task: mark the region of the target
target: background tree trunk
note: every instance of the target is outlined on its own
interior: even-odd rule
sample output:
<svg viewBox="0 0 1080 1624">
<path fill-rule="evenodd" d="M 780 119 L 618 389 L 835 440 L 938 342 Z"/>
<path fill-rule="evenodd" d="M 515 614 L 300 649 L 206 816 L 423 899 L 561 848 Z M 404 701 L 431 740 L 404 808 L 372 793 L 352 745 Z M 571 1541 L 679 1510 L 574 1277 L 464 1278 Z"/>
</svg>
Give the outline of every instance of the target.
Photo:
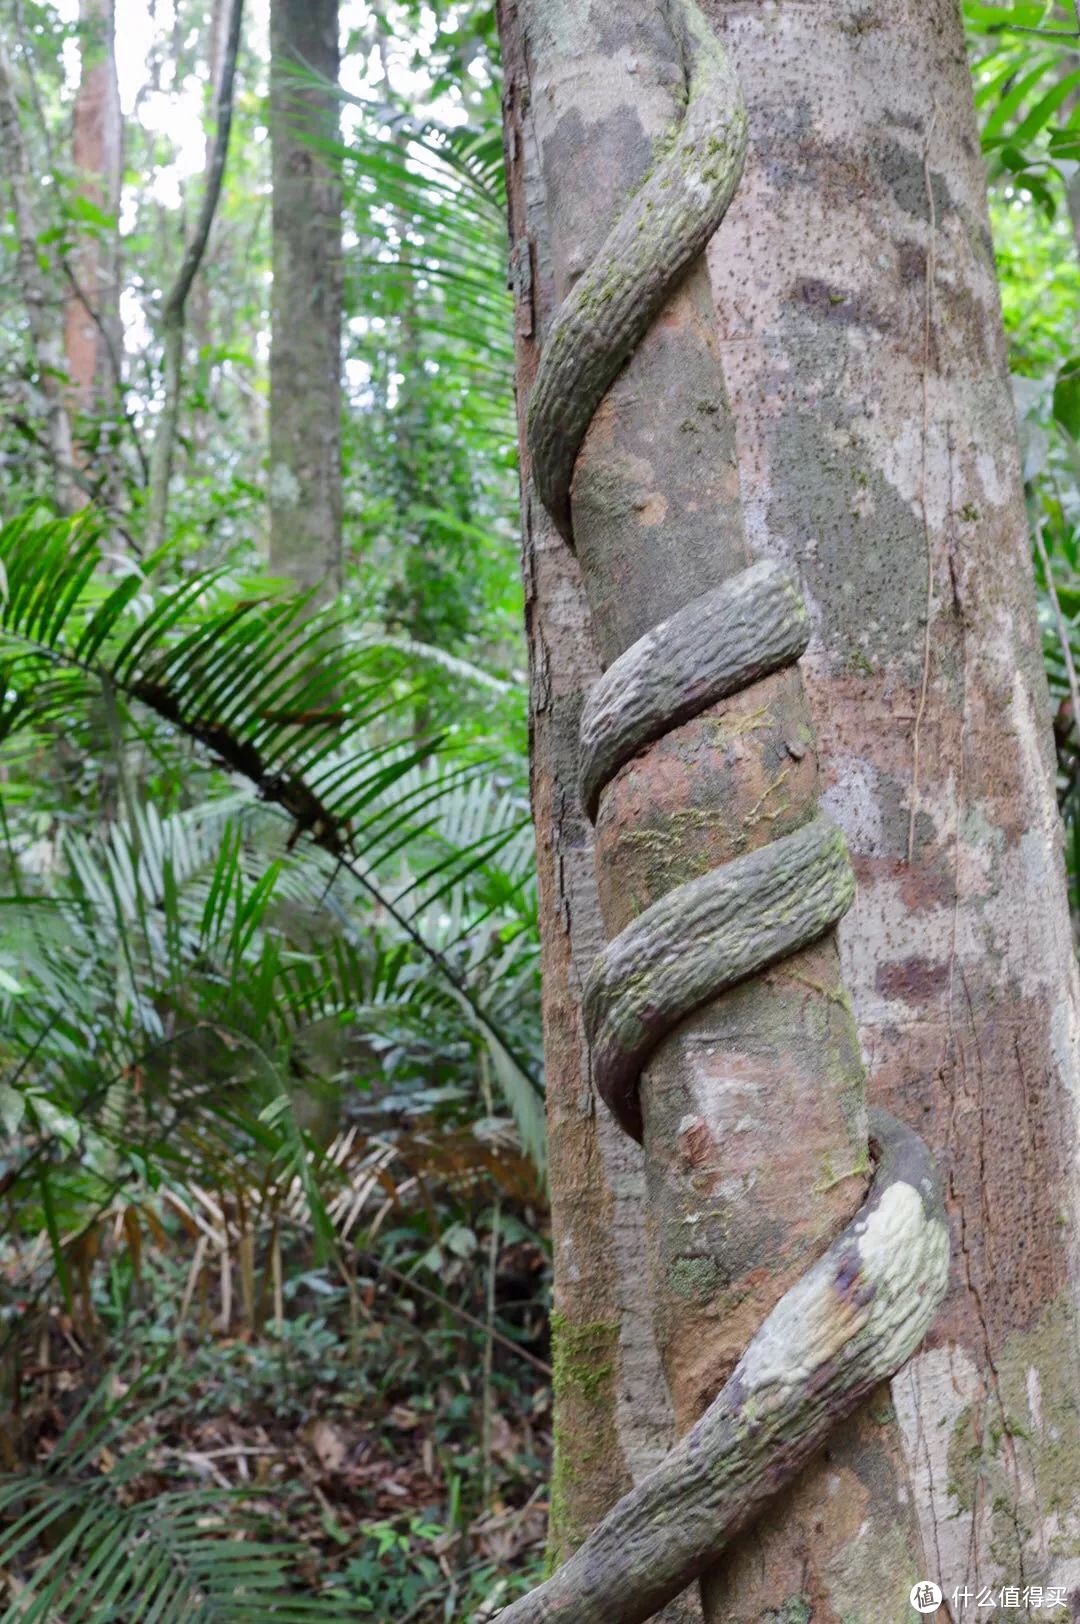
<svg viewBox="0 0 1080 1624">
<path fill-rule="evenodd" d="M 208 240 L 203 272 L 194 282 L 190 297 L 190 323 L 193 342 L 198 358 L 203 391 L 202 399 L 192 412 L 191 437 L 195 461 L 201 461 L 209 440 L 215 407 L 214 385 L 217 369 L 210 365 L 207 355 L 215 334 L 211 293 L 212 269 L 218 244 L 215 215 Z M 217 105 L 227 54 L 229 0 L 213 0 L 209 21 L 206 57 L 208 73 L 207 97 L 210 109 Z"/>
<path fill-rule="evenodd" d="M 229 0 L 226 50 L 214 97 L 215 131 L 208 149 L 203 194 L 193 235 L 185 247 L 177 275 L 163 302 L 162 330 L 164 399 L 155 434 L 150 472 L 147 532 L 148 550 L 157 550 L 165 541 L 169 491 L 180 413 L 180 400 L 184 361 L 187 301 L 204 256 L 220 196 L 228 150 L 233 111 L 234 88 L 244 0 Z"/>
<path fill-rule="evenodd" d="M 77 231 L 69 262 L 76 287 L 66 304 L 64 337 L 73 411 L 82 414 L 102 407 L 121 387 L 117 371 L 122 350 L 119 305 L 119 239 L 118 226 L 122 165 L 122 124 L 115 56 L 115 0 L 82 0 L 80 11 L 81 33 L 81 76 L 73 114 L 73 159 L 82 197 L 112 219 L 111 228 L 92 226 Z"/>
<path fill-rule="evenodd" d="M 342 559 L 341 426 L 342 197 L 338 162 L 324 144 L 339 141 L 336 87 L 339 69 L 338 0 L 271 0 L 271 96 L 273 280 L 270 419 L 270 559 L 272 567 L 303 587 L 340 584 Z M 324 86 L 309 82 L 314 73 L 329 82 Z"/>
<path fill-rule="evenodd" d="M 39 257 L 39 228 L 33 205 L 34 183 L 23 135 L 13 67 L 4 38 L 0 33 L 0 164 L 5 174 L 13 207 L 17 244 L 17 267 L 20 291 L 25 304 L 32 352 L 37 374 L 36 384 L 42 400 L 49 458 L 52 466 L 54 498 L 60 514 L 72 513 L 84 501 L 75 479 L 71 423 L 63 391 L 64 356 L 58 327 L 53 321 L 49 291 Z"/>
<path fill-rule="evenodd" d="M 841 932 L 843 961 L 870 1067 L 871 1094 L 921 1130 L 947 1172 L 953 1233 L 954 1289 L 925 1349 L 892 1384 L 929 1564 L 945 1589 L 999 1583 L 1064 1585 L 1080 1599 L 1080 1451 L 1076 1323 L 1076 974 L 1064 884 L 1047 695 L 1035 622 L 1029 546 L 975 118 L 959 13 L 950 0 L 923 0 L 904 8 L 847 0 L 823 13 L 783 0 L 761 12 L 714 1 L 708 9 L 734 54 L 750 110 L 751 151 L 743 183 L 712 251 L 713 280 L 738 431 L 742 488 L 753 547 L 796 563 L 818 633 L 804 664 L 828 782 L 826 804 L 847 830 L 861 886 Z M 800 1533 L 820 1513 L 799 1489 L 783 1526 L 761 1536 L 763 1551 L 798 1579 Z M 730 1575 L 731 1615 L 752 1618 L 785 1588 L 760 1589 L 761 1551 Z M 838 1522 L 834 1576 L 862 1562 L 855 1504 Z M 906 1617 L 901 1600 L 867 1598 L 857 1617 Z M 820 1617 L 843 1614 L 829 1572 Z M 956 1616 L 982 1617 L 970 1602 Z"/>
</svg>

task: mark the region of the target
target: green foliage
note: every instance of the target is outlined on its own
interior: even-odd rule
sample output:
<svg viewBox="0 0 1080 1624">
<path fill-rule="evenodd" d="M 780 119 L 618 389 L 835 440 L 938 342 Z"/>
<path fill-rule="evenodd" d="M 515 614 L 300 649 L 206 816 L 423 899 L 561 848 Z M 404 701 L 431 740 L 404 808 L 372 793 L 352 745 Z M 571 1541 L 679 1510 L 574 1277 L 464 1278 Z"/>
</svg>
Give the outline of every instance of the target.
<svg viewBox="0 0 1080 1624">
<path fill-rule="evenodd" d="M 1064 215 L 1049 223 L 1024 197 L 1010 188 L 991 195 L 992 224 L 1004 318 L 1009 344 L 1009 364 L 1014 377 L 1041 379 L 1056 374 L 1073 338 L 1077 301 L 1080 297 L 1080 270 L 1071 223 Z"/>
<path fill-rule="evenodd" d="M 500 1578 L 495 1562 L 478 1561 L 448 1587 L 441 1560 L 448 1541 L 448 1530 L 438 1523 L 415 1515 L 369 1523 L 362 1551 L 348 1563 L 344 1581 L 357 1602 L 361 1616 L 381 1621 L 416 1619 L 425 1609 L 437 1607 L 445 1619 L 487 1620 L 537 1582 L 540 1576 L 533 1571 Z"/>
<path fill-rule="evenodd" d="M 425 1251 L 455 1259 L 471 1227 L 437 1215 L 426 1179 L 443 1164 L 474 1177 L 504 1176 L 484 1146 L 508 1127 L 493 1117 L 491 1077 L 539 1161 L 544 1127 L 536 1080 L 536 930 L 531 831 L 519 787 L 482 740 L 416 739 L 410 725 L 424 672 L 387 640 L 353 635 L 341 605 L 322 611 L 268 583 L 182 568 L 172 552 L 112 578 L 101 575 L 95 524 L 28 517 L 0 530 L 0 732 L 12 795 L 5 798 L 6 882 L 0 902 L 0 1118 L 7 1133 L 0 1170 L 26 1242 L 45 1239 L 19 1277 L 2 1348 L 19 1335 L 27 1306 L 52 1288 L 76 1325 L 110 1320 L 131 1348 L 126 1299 L 177 1225 L 239 1262 L 238 1304 L 220 1315 L 269 1340 L 248 1352 L 195 1358 L 218 1395 L 299 1419 L 338 1339 L 302 1316 L 281 1321 L 282 1234 L 306 1236 L 348 1276 L 347 1248 L 366 1233 L 388 1188 L 401 1218 L 381 1239 L 385 1254 L 423 1268 Z M 82 1508 L 83 1483 L 64 1477 L 58 1518 L 85 1528 L 87 1566 L 115 1506 L 104 1494 Z M 116 1548 L 154 1549 L 157 1510 L 122 1515 L 109 1535 Z M 183 1547 L 197 1585 L 232 1584 L 229 1557 Z M 56 1493 L 42 1488 L 41 1520 L 27 1525 L 28 1551 L 40 1548 Z M 111 1261 L 108 1307 L 94 1294 L 93 1257 L 100 1248 Z M 78 806 L 60 769 L 69 738 L 78 738 Z M 162 1491 L 162 1516 L 183 1531 L 190 1499 Z M 391 1181 L 395 1120 L 404 1125 L 402 1194 Z M 412 1123 L 436 1126 L 445 1144 L 426 1157 Z M 131 1271 L 125 1288 L 108 1235 L 123 1236 Z M 207 1506 L 191 1499 L 192 1542 Z M 197 1249 L 184 1299 L 205 1270 Z M 168 1341 L 187 1334 L 182 1305 Z"/>
<path fill-rule="evenodd" d="M 1010 5 L 997 6 L 966 0 L 965 17 L 973 48 L 976 103 L 980 113 L 982 141 L 991 181 L 1020 186 L 1052 219 L 1071 181 L 1072 167 L 1080 156 L 1080 59 L 1076 54 L 1080 40 L 1075 13 L 1043 0 L 1016 0 Z"/>
<path fill-rule="evenodd" d="M 527 880 L 528 825 L 524 810 L 494 784 L 484 755 L 447 760 L 434 741 L 406 747 L 382 730 L 412 693 L 394 685 L 383 650 L 349 646 L 340 609 L 315 615 L 306 600 L 281 596 L 231 596 L 218 575 L 194 576 L 152 594 L 141 571 L 105 587 L 96 572 L 96 537 L 84 526 L 17 524 L 0 532 L 0 561 L 8 586 L 0 620 L 0 737 L 14 762 L 34 757 L 51 731 L 79 712 L 98 705 L 115 747 L 132 733 L 159 762 L 193 742 L 248 783 L 255 796 L 238 815 L 234 799 L 164 821 L 120 785 L 127 816 L 96 841 L 68 835 L 71 884 L 28 892 L 14 851 L 13 877 L 17 930 L 7 956 L 30 966 L 28 985 L 12 998 L 13 1031 L 36 1061 L 6 1088 L 9 1115 L 18 1101 L 40 1119 L 40 1089 L 49 1064 L 67 1080 L 62 1114 L 88 1095 L 107 1103 L 115 1079 L 168 1041 L 163 1005 L 176 1009 L 176 988 L 199 993 L 187 1021 L 244 1049 L 259 1098 L 264 1149 L 289 1123 L 286 1057 L 296 1028 L 388 1009 L 410 1017 L 459 1011 L 500 1059 L 499 1074 L 534 1152 L 541 1154 L 542 1129 L 528 1063 L 512 1059 L 519 1046 L 472 990 L 492 956 L 511 962 L 529 914 L 512 923 L 516 897 Z M 343 875 L 388 917 L 390 930 L 369 930 L 362 950 L 342 904 L 344 930 L 297 956 L 287 937 L 267 924 L 284 896 L 332 901 Z M 79 1027 L 96 1032 L 105 1010 L 113 1015 L 94 1040 L 111 1054 L 111 1069 L 80 1089 Z M 409 950 L 427 966 L 435 985 L 427 986 L 405 970 Z M 28 958 L 23 920 L 29 916 L 37 955 Z M 67 1001 L 73 957 L 81 997 Z M 295 1141 L 293 1166 L 302 1175 L 307 1160 Z M 487 928 L 488 952 L 476 955 L 479 928 Z M 253 839 L 269 823 L 269 846 Z"/>
<path fill-rule="evenodd" d="M 347 259 L 351 297 L 365 312 L 350 324 L 349 374 L 359 380 L 349 431 L 352 466 L 364 470 L 365 485 L 354 545 L 380 578 L 380 615 L 390 631 L 500 666 L 517 643 L 521 609 L 516 566 L 511 304 L 506 282 L 501 136 L 492 104 L 487 127 L 447 127 L 391 104 L 365 103 L 350 139 L 341 149 L 349 218 L 357 243 Z"/>
<path fill-rule="evenodd" d="M 474 1324 L 418 1306 L 412 1321 L 407 1286 L 349 1328 L 349 1293 L 324 1270 L 296 1272 L 285 1287 L 284 1322 L 251 1342 L 182 1333 L 175 1320 L 176 1289 L 185 1272 L 176 1253 L 154 1251 L 144 1258 L 141 1288 L 131 1273 L 121 1288 L 98 1275 L 94 1292 L 97 1309 L 119 1349 L 113 1381 L 122 1398 L 110 1400 L 103 1389 L 40 1452 L 42 1467 L 9 1480 L 0 1479 L 0 1502 L 10 1487 L 10 1510 L 0 1504 L 0 1574 L 18 1596 L 34 1581 L 43 1589 L 56 1572 L 48 1553 L 55 1540 L 43 1523 L 57 1496 L 36 1488 L 42 1475 L 71 1504 L 89 1490 L 104 1529 L 113 1513 L 119 1540 L 159 1541 L 159 1519 L 190 1499 L 202 1508 L 210 1540 L 240 1539 L 276 1553 L 284 1616 L 403 1619 L 406 1600 L 423 1620 L 490 1617 L 495 1602 L 525 1589 L 541 1554 L 544 1510 L 530 1503 L 504 1510 L 501 1496 L 535 1480 L 542 1466 L 529 1444 L 529 1410 L 547 1408 L 543 1389 L 532 1400 L 501 1357 L 490 1374 L 492 1400 L 524 1433 L 511 1447 L 506 1419 L 497 1476 L 500 1502 L 484 1504 L 477 1401 L 483 1386 L 482 1338 Z M 92 1524 L 86 1545 L 72 1550 L 65 1577 L 74 1598 L 95 1578 Z M 421 1473 L 428 1478 L 422 1511 L 401 1503 L 404 1486 Z M 232 1488 L 221 1471 L 252 1459 L 266 1470 Z M 42 1525 L 20 1522 L 31 1484 Z M 507 1547 L 528 1553 L 525 1570 L 506 1573 Z M 191 1465 L 214 1485 L 191 1492 Z M 122 1377 L 131 1367 L 145 1372 L 126 1394 Z M 511 1221 L 506 1239 L 520 1247 L 525 1233 Z M 470 1271 L 460 1276 L 468 1301 L 475 1276 Z M 485 1229 L 493 1217 L 479 1213 L 473 1221 Z M 192 1553 L 210 1568 L 214 1553 Z"/>
<path fill-rule="evenodd" d="M 535 1534 L 472 1536 L 502 1471 L 475 1445 L 483 1403 L 514 1410 L 518 1388 L 454 1312 L 487 1313 L 473 1293 L 497 1242 L 533 1246 L 544 1147 L 534 855 L 528 808 L 513 407 L 494 6 L 393 1 L 366 10 L 347 47 L 340 152 L 345 190 L 345 594 L 319 612 L 264 576 L 270 224 L 266 41 L 253 14 L 244 31 L 225 189 L 191 299 L 167 547 L 144 557 L 147 470 L 162 396 L 161 309 L 199 206 L 203 174 L 176 106 L 210 109 L 211 8 L 180 0 L 171 34 L 155 26 L 138 103 L 126 120 L 124 193 L 117 221 L 89 190 L 70 153 L 72 101 L 84 31 L 43 0 L 16 0 L 11 43 L 31 167 L 50 181 L 34 199 L 38 253 L 58 325 L 84 249 L 121 247 L 123 370 L 73 422 L 78 482 L 93 509 L 74 523 L 55 519 L 47 414 L 20 296 L 12 218 L 0 211 L 0 279 L 9 320 L 0 347 L 0 717 L 0 1184 L 11 1220 L 0 1254 L 0 1366 L 11 1405 L 28 1348 L 68 1337 L 89 1370 L 185 1354 L 169 1379 L 194 1425 L 214 1424 L 217 1404 L 293 1429 L 382 1393 L 401 1403 L 464 1363 L 487 1375 L 432 1422 L 446 1502 L 393 1520 L 375 1501 L 358 1509 L 377 1531 L 336 1564 L 342 1605 L 395 1617 L 398 1596 L 437 1559 L 444 1594 L 412 1590 L 418 1619 L 480 1605 Z M 123 1478 L 111 1466 L 84 1530 L 149 1553 L 190 1486 L 164 1479 L 153 1449 Z M 77 1525 L 91 1473 L 69 1469 L 73 1440 L 48 1436 L 48 1464 L 69 1499 L 55 1526 Z M 294 1573 L 276 1521 L 268 1534 L 242 1524 L 248 1555 L 269 1538 L 291 1602 L 320 1590 L 307 1557 Z M 11 1571 L 47 1589 L 50 1534 L 36 1522 Z M 0 1457 L 34 1461 L 34 1431 L 0 1407 Z M 496 1323 L 503 1360 L 536 1336 L 541 1308 Z M 209 1496 L 206 1564 L 220 1562 L 217 1515 L 239 1530 L 245 1510 L 217 1511 Z M 414 1277 L 428 1346 L 393 1303 Z M 368 1346 L 358 1329 L 373 1299 L 395 1329 Z M 71 1585 L 93 1584 L 93 1552 L 74 1542 Z M 533 1455 L 508 1485 L 526 1504 L 542 1462 Z M 115 1423 L 128 1442 L 142 1430 L 129 1408 Z M 49 1615 L 83 1616 L 74 1590 Z M 378 1548 L 390 1522 L 409 1542 Z"/>
<path fill-rule="evenodd" d="M 1080 442 L 1080 356 L 1072 355 L 1066 359 L 1056 376 L 1052 397 L 1052 415 L 1073 442 Z"/>
</svg>

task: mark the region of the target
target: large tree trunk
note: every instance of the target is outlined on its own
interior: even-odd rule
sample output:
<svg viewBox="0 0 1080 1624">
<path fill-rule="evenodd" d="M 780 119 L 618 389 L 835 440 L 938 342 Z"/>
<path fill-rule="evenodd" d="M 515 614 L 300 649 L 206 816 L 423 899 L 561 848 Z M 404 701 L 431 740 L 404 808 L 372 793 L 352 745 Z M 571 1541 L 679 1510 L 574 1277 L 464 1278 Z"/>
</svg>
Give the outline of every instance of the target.
<svg viewBox="0 0 1080 1624">
<path fill-rule="evenodd" d="M 946 1170 L 954 1243 L 953 1293 L 925 1349 L 893 1385 L 928 1561 L 945 1590 L 1003 1583 L 1065 1586 L 1080 1607 L 1080 1374 L 1077 1363 L 1076 1256 L 1077 983 L 1053 787 L 1053 750 L 977 131 L 958 11 L 950 1 L 841 0 L 826 13 L 783 0 L 763 11 L 713 1 L 709 9 L 734 54 L 749 104 L 751 148 L 745 176 L 711 258 L 728 381 L 737 415 L 742 486 L 753 546 L 798 565 L 817 636 L 804 663 L 828 781 L 827 803 L 847 831 L 860 883 L 856 905 L 840 928 L 843 959 L 876 1097 L 921 1127 Z M 796 1576 L 798 1525 L 788 1521 L 766 1541 Z M 748 1566 L 734 1578 L 740 1616 L 754 1616 L 759 1582 Z M 956 1617 L 986 1617 L 969 1601 Z"/>
<path fill-rule="evenodd" d="M 99 409 L 122 388 L 119 370 L 122 348 L 119 308 L 119 238 L 117 221 L 120 199 L 122 156 L 122 125 L 115 55 L 115 8 L 113 0 L 81 0 L 81 76 L 73 114 L 73 161 L 83 198 L 112 219 L 112 226 L 79 230 L 70 260 L 74 286 L 65 308 L 65 349 L 73 410 L 81 414 Z"/>
<path fill-rule="evenodd" d="M 750 110 L 752 165 L 713 251 L 726 365 L 735 387 L 741 469 L 754 547 L 798 560 L 826 646 L 815 645 L 811 682 L 833 807 L 871 863 L 859 867 L 864 890 L 842 937 L 870 1063 L 886 1062 L 871 1085 L 929 1133 L 949 1167 L 957 1282 L 951 1320 L 893 1387 L 907 1469 L 887 1405 L 872 1406 L 726 1560 L 706 1590 L 714 1617 L 879 1620 L 912 1617 L 906 1594 L 921 1565 L 944 1586 L 974 1589 L 955 1615 L 975 1617 L 975 1582 L 1068 1584 L 1077 1454 L 1073 1319 L 1070 1308 L 1073 974 L 1045 744 L 1032 717 L 1044 700 L 1010 419 L 1000 366 L 1000 322 L 986 250 L 984 195 L 958 20 L 950 8 L 903 16 L 842 10 L 827 25 L 791 5 L 730 17 Z M 588 1286 L 611 1315 L 590 1376 L 586 1336 L 578 1337 L 558 1395 L 560 1468 L 556 1484 L 564 1551 L 629 1466 L 616 1429 L 620 1349 L 635 1343 L 635 1309 L 616 1291 L 615 1241 L 634 1234 L 632 1221 L 617 1228 L 593 1133 L 572 1132 L 574 1098 L 585 1099 L 570 927 L 591 954 L 587 842 L 574 812 L 574 719 L 592 662 L 577 571 L 534 500 L 526 505 L 534 687 L 534 794 L 541 840 L 555 1223 L 559 1333 L 587 1329 Z M 517 8 L 504 6 L 508 109 L 523 390 L 531 383 L 530 301 L 539 321 L 582 268 L 610 220 L 607 187 L 622 185 L 642 146 L 617 79 L 629 69 L 640 87 L 655 40 L 618 62 L 614 29 L 576 42 L 565 77 L 576 80 L 562 157 L 535 136 L 561 93 L 536 25 L 525 57 Z M 922 432 L 928 237 L 933 232 L 931 278 L 954 355 L 945 363 L 933 319 L 925 416 L 939 463 L 927 462 L 924 530 Z M 545 183 L 570 189 L 563 285 L 543 215 Z M 932 606 L 954 624 L 951 644 L 926 641 L 927 534 L 942 572 Z M 974 817 L 956 848 L 954 804 L 961 761 Z M 943 470 L 965 462 L 980 491 L 951 502 Z M 890 220 L 891 278 L 877 262 L 878 220 Z M 943 159 L 924 165 L 933 104 Z M 922 923 L 943 937 L 938 957 L 920 953 Z M 581 1389 L 609 1400 L 579 1423 Z M 1006 1281 L 994 1281 L 994 1245 L 1007 1244 Z M 992 956 L 996 936 L 1014 944 L 1012 968 Z M 588 140 L 575 191 L 568 151 Z M 1017 1014 L 1018 1003 L 1041 997 L 1046 1016 Z M 912 818 L 916 717 L 919 721 L 917 814 Z M 1009 1386 L 994 1372 L 1011 1337 Z M 568 1488 L 583 1522 L 566 1529 Z M 990 775 L 1011 759 L 1004 795 Z M 959 609 L 965 578 L 980 607 Z M 1008 1171 L 993 1185 L 994 1146 Z M 1015 1288 L 1029 1269 L 1027 1309 Z M 980 1024 L 994 1001 L 1009 1013 Z"/>
<path fill-rule="evenodd" d="M 340 585 L 342 557 L 341 428 L 342 200 L 339 168 L 330 146 L 339 139 L 336 85 L 339 69 L 338 0 L 271 0 L 271 96 L 273 280 L 270 419 L 270 558 L 272 567 L 304 587 Z"/>
<path fill-rule="evenodd" d="M 689 1426 L 727 1378 L 757 1324 L 856 1208 L 864 1185 L 865 1125 L 858 1103 L 862 1072 L 839 982 L 834 940 L 828 935 L 769 975 L 721 997 L 672 1033 L 649 1062 L 642 1082 L 649 1224 L 641 1267 L 652 1270 L 654 1318 L 680 1430 Z M 571 502 L 573 529 L 601 663 L 609 665 L 657 622 L 736 575 L 747 562 L 733 463 L 732 429 L 712 333 L 707 280 L 701 265 L 672 298 L 605 399 L 577 459 Z M 518 277 L 526 270 L 541 312 L 575 286 L 680 116 L 685 72 L 677 26 L 654 7 L 547 5 L 504 9 L 510 130 L 528 126 L 511 146 L 518 214 L 527 232 L 513 243 Z M 804 823 L 813 805 L 817 773 L 797 675 L 790 667 L 685 721 L 613 778 L 600 802 L 597 850 L 604 935 L 615 936 L 645 907 L 687 880 Z M 873 1412 L 849 1427 L 835 1445 L 836 1464 L 814 1473 L 820 1499 L 839 1466 L 862 1501 L 869 1559 L 880 1561 L 875 1538 L 910 1585 L 922 1556 L 891 1417 Z M 565 1316 L 563 1277 L 557 1283 L 557 1370 L 562 1379 L 555 1507 L 564 1520 L 567 1460 L 596 1451 L 604 1416 L 585 1415 L 583 1436 L 577 1392 L 603 1393 L 622 1331 Z M 576 798 L 575 742 L 554 718 L 535 743 L 540 831 L 576 840 L 565 806 Z M 581 1158 L 581 1134 L 564 1162 L 553 1142 L 553 1202 L 560 1265 L 564 1224 L 595 1244 L 602 1232 L 606 1191 L 585 1208 L 572 1185 L 596 1175 L 596 1161 Z M 574 1298 L 600 1300 L 588 1254 L 575 1247 L 563 1264 Z M 549 1056 L 555 1036 L 572 1085 L 577 1037 L 549 1002 Z M 803 1550 L 804 1579 L 812 1584 L 832 1545 L 820 1529 Z M 528 206 L 528 152 L 535 145 L 543 205 Z M 706 1616 L 729 1617 L 720 1580 L 706 1587 Z M 537 666 L 534 637 L 534 677 L 548 700 L 550 674 Z M 556 1525 L 565 1547 L 586 1530 Z M 529 531 L 536 538 L 538 503 L 527 502 Z M 601 1500 L 607 1488 L 595 1469 L 588 1475 Z M 576 705 L 583 672 L 569 672 Z M 526 344 L 519 379 L 531 383 Z M 602 1300 L 622 1307 L 610 1287 Z"/>
</svg>

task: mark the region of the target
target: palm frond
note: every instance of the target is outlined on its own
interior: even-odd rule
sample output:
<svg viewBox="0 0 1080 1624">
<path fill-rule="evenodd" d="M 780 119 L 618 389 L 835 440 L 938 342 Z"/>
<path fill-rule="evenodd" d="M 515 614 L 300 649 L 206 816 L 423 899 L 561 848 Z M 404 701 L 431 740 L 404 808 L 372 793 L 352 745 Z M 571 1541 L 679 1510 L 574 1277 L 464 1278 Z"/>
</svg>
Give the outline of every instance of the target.
<svg viewBox="0 0 1080 1624">
<path fill-rule="evenodd" d="M 45 546 L 37 529 L 17 524 L 0 531 L 0 561 L 12 586 L 0 612 L 0 678 L 6 697 L 0 708 L 0 742 L 20 728 L 46 728 L 103 691 L 149 712 L 248 781 L 260 800 L 290 821 L 290 846 L 304 838 L 348 872 L 468 1004 L 473 1018 L 515 1059 L 524 1076 L 530 1071 L 444 956 L 418 931 L 367 861 L 363 836 L 372 807 L 439 743 L 406 749 L 370 744 L 370 729 L 391 719 L 403 704 L 401 685 L 371 669 L 372 651 L 349 646 L 341 634 L 348 611 L 315 612 L 309 595 L 289 597 L 264 593 L 239 598 L 223 593 L 220 571 L 151 596 L 147 582 L 132 573 L 101 595 L 99 581 L 87 567 L 97 539 L 89 526 L 51 526 Z M 132 610 L 141 592 L 142 615 Z"/>
</svg>

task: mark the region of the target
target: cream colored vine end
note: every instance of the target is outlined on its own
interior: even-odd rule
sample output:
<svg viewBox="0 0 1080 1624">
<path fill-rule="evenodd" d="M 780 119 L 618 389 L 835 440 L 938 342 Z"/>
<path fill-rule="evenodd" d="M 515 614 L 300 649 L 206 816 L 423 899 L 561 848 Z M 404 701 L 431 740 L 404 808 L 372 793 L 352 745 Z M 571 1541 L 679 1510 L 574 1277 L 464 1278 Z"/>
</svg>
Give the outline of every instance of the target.
<svg viewBox="0 0 1080 1624">
<path fill-rule="evenodd" d="M 642 1624 L 716 1561 L 731 1538 L 796 1474 L 842 1418 L 904 1363 L 920 1345 L 946 1292 L 949 1270 L 949 1241 L 940 1180 L 920 1138 L 885 1112 L 870 1112 L 871 1145 L 878 1164 L 868 1200 L 825 1254 L 788 1291 L 758 1330 L 728 1382 L 701 1418 L 649 1476 L 619 1502 L 579 1549 L 545 1583 L 498 1615 L 503 1624 Z"/>
</svg>

